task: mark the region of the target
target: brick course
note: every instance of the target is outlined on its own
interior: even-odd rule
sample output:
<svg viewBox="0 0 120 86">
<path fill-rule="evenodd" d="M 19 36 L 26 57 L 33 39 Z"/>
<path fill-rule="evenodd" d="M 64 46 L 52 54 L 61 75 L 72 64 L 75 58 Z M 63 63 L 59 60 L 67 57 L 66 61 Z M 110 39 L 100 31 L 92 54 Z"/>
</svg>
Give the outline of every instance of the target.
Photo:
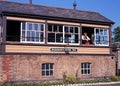
<svg viewBox="0 0 120 86">
<path fill-rule="evenodd" d="M 50 80 L 63 79 L 63 74 L 65 71 L 67 75 L 75 75 L 77 72 L 78 78 L 83 79 L 93 78 L 100 77 L 105 77 L 114 76 L 115 74 L 115 63 L 114 59 L 113 59 L 109 56 L 95 56 L 77 55 L 4 55 L 2 56 L 1 54 L 0 59 L 0 71 L 5 73 L 7 77 L 7 81 L 31 81 L 35 80 L 37 81 L 46 80 Z M 42 63 L 54 63 L 54 76 L 52 77 L 42 77 L 41 74 L 41 69 Z M 83 62 L 90 62 L 92 66 L 91 74 L 89 75 L 82 75 L 81 72 L 81 63 Z M 4 64 L 3 62 L 3 58 L 5 62 Z M 5 80 L 4 78 L 3 80 Z"/>
</svg>

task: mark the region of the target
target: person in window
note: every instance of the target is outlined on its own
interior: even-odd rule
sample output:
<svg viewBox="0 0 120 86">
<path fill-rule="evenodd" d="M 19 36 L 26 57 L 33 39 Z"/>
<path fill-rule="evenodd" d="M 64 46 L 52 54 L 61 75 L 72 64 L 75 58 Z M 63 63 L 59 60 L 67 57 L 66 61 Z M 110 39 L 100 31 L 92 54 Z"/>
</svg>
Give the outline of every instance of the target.
<svg viewBox="0 0 120 86">
<path fill-rule="evenodd" d="M 86 44 L 89 45 L 90 43 L 90 39 L 85 31 L 84 34 L 82 36 L 82 44 Z"/>
</svg>

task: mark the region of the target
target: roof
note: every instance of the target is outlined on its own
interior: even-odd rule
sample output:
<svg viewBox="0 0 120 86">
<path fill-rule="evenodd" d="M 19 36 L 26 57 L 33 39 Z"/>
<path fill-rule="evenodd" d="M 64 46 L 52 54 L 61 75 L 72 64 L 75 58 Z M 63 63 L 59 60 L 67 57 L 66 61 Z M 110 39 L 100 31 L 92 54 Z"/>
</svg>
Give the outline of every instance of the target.
<svg viewBox="0 0 120 86">
<path fill-rule="evenodd" d="M 96 12 L 92 12 L 79 10 L 69 9 L 54 7 L 45 6 L 30 4 L 20 3 L 14 2 L 4 1 L 0 1 L 0 13 L 6 12 L 11 13 L 24 14 L 29 15 L 40 16 L 53 17 L 62 18 L 74 20 L 81 21 L 88 21 L 101 22 L 110 24 L 114 24 L 114 22 L 107 18 Z"/>
</svg>

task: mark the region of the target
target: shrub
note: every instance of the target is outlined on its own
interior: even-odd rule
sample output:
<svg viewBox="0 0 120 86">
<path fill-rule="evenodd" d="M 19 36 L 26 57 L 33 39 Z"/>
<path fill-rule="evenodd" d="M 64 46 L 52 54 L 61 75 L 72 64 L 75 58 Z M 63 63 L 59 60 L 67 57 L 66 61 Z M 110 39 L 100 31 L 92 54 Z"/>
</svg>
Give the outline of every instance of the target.
<svg viewBox="0 0 120 86">
<path fill-rule="evenodd" d="M 110 79 L 113 81 L 120 81 L 120 77 L 119 76 L 115 76 Z"/>
<path fill-rule="evenodd" d="M 69 84 L 74 84 L 76 81 L 76 77 L 73 75 L 68 75 L 66 78 L 65 82 Z"/>
</svg>

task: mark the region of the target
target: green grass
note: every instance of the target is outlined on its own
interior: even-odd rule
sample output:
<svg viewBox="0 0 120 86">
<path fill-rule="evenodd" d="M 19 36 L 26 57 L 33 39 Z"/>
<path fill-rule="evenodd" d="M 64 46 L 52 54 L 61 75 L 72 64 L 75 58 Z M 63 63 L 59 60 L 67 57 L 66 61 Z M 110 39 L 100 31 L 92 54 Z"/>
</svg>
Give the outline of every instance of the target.
<svg viewBox="0 0 120 86">
<path fill-rule="evenodd" d="M 0 84 L 0 86 L 50 86 L 61 85 L 72 84 L 76 84 L 89 83 L 93 83 L 106 82 L 119 81 L 120 81 L 120 77 L 116 76 L 108 79 L 106 78 L 99 79 L 91 80 L 78 80 L 76 79 L 72 76 L 71 76 L 66 79 L 68 80 L 64 80 L 63 82 L 48 82 L 34 83 L 25 83 L 21 84 L 23 83 L 19 84 L 13 83 L 8 83 Z"/>
</svg>

